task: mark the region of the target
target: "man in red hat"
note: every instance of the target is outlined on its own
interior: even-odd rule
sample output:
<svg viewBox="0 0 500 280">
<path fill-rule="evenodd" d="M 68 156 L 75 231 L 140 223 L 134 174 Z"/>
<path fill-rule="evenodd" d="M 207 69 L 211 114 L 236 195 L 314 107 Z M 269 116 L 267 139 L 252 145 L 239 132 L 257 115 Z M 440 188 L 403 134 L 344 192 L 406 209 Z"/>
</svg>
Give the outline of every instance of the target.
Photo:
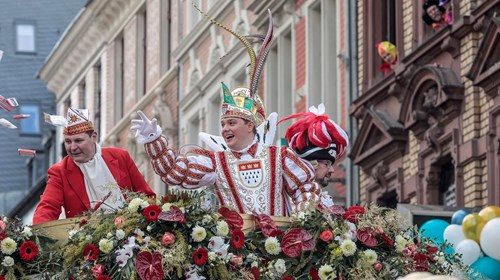
<svg viewBox="0 0 500 280">
<path fill-rule="evenodd" d="M 154 192 L 150 188 L 137 168 L 132 158 L 126 150 L 118 148 L 101 148 L 97 141 L 97 133 L 88 117 L 88 110 L 69 108 L 67 115 L 67 124 L 64 130 L 64 145 L 68 155 L 61 161 L 50 167 L 48 171 L 48 181 L 44 192 L 34 214 L 33 224 L 37 224 L 58 219 L 61 213 L 61 207 L 65 208 L 65 216 L 69 218 L 79 215 L 91 209 L 113 210 L 123 205 L 124 201 L 122 190 L 126 189 L 135 192 L 142 192 L 148 195 L 154 196 Z"/>
<path fill-rule="evenodd" d="M 300 158 L 307 160 L 312 164 L 315 170 L 315 182 L 324 187 L 328 186 L 332 175 L 334 171 L 333 164 L 344 157 L 349 144 L 349 139 L 346 132 L 325 114 L 325 108 L 322 103 L 317 108 L 313 106 L 309 109 L 309 112 L 294 114 L 279 121 L 281 122 L 290 119 L 297 118 L 301 118 L 290 125 L 286 132 L 285 137 L 290 148 L 294 150 Z M 321 198 L 322 202 L 327 206 L 333 203 L 330 196 L 323 192 Z"/>
</svg>

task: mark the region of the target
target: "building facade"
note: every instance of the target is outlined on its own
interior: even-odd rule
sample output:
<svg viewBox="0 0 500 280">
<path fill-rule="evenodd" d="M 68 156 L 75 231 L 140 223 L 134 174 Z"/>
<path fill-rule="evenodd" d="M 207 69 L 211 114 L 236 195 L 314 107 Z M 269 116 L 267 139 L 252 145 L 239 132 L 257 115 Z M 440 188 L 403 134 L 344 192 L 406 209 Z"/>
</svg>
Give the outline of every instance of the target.
<svg viewBox="0 0 500 280">
<path fill-rule="evenodd" d="M 0 66 L 0 95 L 6 98 L 15 97 L 19 103 L 19 107 L 12 108 L 10 112 L 0 108 L 0 117 L 8 120 L 18 127 L 17 129 L 7 129 L 0 126 L 0 138 L 2 144 L 0 150 L 0 215 L 6 215 L 29 193 L 36 189 L 36 185 L 43 184 L 49 164 L 55 162 L 50 151 L 54 149 L 53 128 L 43 123 L 43 112 L 55 114 L 54 97 L 47 89 L 43 82 L 36 78 L 36 74 L 39 69 L 59 38 L 73 19 L 85 4 L 86 0 L 66 1 L 33 0 L 21 1 L 14 1 L 0 0 L 0 50 L 4 51 Z M 36 150 L 37 156 L 34 158 L 20 157 L 17 148 Z M 17 114 L 27 114 L 31 117 L 19 120 L 11 118 Z"/>
<path fill-rule="evenodd" d="M 359 96 L 350 107 L 350 113 L 358 122 L 359 132 L 351 153 L 352 160 L 360 167 L 360 202 L 365 203 L 377 202 L 382 205 L 393 206 L 398 203 L 405 203 L 465 207 L 480 207 L 500 204 L 499 177 L 499 122 L 500 34 L 500 0 L 450 0 L 447 6 L 454 21 L 440 30 L 434 30 L 422 21 L 424 0 L 385 0 L 376 5 L 371 0 L 358 0 L 358 84 Z M 382 63 L 374 44 L 388 40 L 397 46 L 399 57 L 390 74 L 386 75 L 379 69 Z"/>
<path fill-rule="evenodd" d="M 210 17 L 241 34 L 265 34 L 268 26 L 267 9 L 271 10 L 274 23 L 274 41 L 259 89 L 264 101 L 267 113 L 275 111 L 282 117 L 305 110 L 310 106 L 324 102 L 332 118 L 348 130 L 350 124 L 346 116 L 348 100 L 346 90 L 352 83 L 350 60 L 347 11 L 355 6 L 347 1 L 326 0 L 304 1 L 282 0 L 278 1 L 220 0 L 203 1 L 129 0 L 89 1 L 84 10 L 75 20 L 39 71 L 39 77 L 55 95 L 57 114 L 64 115 L 68 107 L 88 108 L 98 130 L 100 145 L 122 147 L 129 151 L 152 188 L 161 195 L 167 187 L 154 173 L 142 145 L 137 144 L 130 128 L 131 119 L 137 118 L 136 110 L 141 110 L 157 119 L 172 146 L 179 147 L 188 144 L 202 145 L 198 137 L 198 132 L 220 133 L 221 80 L 231 87 L 248 86 L 249 79 L 248 57 L 238 40 L 225 31 L 209 22 L 192 4 L 197 6 Z M 331 190 L 341 203 L 346 203 L 349 192 L 345 187 L 350 170 L 349 160 L 338 167 L 338 177 Z M 62 131 L 56 131 L 58 161 L 62 152 Z M 278 138 L 283 137 L 286 125 L 280 125 Z"/>
</svg>

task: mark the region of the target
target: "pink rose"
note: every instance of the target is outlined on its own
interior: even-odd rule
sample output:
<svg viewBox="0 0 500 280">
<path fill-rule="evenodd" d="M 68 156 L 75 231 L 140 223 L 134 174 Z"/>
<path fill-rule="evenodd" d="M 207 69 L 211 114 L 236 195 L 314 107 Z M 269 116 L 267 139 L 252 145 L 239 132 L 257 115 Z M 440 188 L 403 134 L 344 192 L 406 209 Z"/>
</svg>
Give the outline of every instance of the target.
<svg viewBox="0 0 500 280">
<path fill-rule="evenodd" d="M 332 231 L 330 230 L 324 230 L 320 235 L 320 239 L 324 241 L 324 242 L 328 242 L 332 240 L 334 236 L 333 235 Z"/>
<path fill-rule="evenodd" d="M 379 261 L 374 264 L 374 269 L 378 272 L 380 272 L 382 270 L 383 266 L 381 262 Z"/>
<path fill-rule="evenodd" d="M 0 234 L 4 233 L 6 229 L 6 225 L 4 221 L 0 220 Z"/>
<path fill-rule="evenodd" d="M 96 278 L 97 278 L 105 273 L 105 268 L 102 264 L 98 264 L 94 266 L 93 266 L 91 270 L 92 271 L 92 275 Z"/>
<path fill-rule="evenodd" d="M 176 240 L 175 236 L 171 233 L 169 232 L 165 232 L 165 233 L 162 237 L 161 241 L 162 245 L 167 246 L 168 246 L 174 243 Z"/>
<path fill-rule="evenodd" d="M 125 221 L 125 219 L 121 216 L 117 217 L 116 217 L 114 221 L 114 223 L 117 228 L 121 228 Z"/>
<path fill-rule="evenodd" d="M 236 268 L 240 267 L 243 263 L 243 258 L 240 256 L 236 255 L 232 255 L 230 261 L 231 265 L 232 265 Z"/>
</svg>

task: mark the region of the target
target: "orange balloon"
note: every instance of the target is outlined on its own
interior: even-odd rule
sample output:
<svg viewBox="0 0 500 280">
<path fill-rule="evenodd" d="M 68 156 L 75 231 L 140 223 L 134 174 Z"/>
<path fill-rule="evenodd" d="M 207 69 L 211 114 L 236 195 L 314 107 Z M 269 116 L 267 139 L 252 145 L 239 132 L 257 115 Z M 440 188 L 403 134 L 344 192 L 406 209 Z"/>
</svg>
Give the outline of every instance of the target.
<svg viewBox="0 0 500 280">
<path fill-rule="evenodd" d="M 479 244 L 480 240 L 480 235 L 483 228 L 487 221 L 477 213 L 472 213 L 464 217 L 462 225 L 462 230 L 466 238 L 471 239 L 475 241 Z"/>
<path fill-rule="evenodd" d="M 492 219 L 499 217 L 500 217 L 500 207 L 496 206 L 489 206 L 487 207 L 486 207 L 479 212 L 479 216 L 480 216 L 487 222 Z"/>
</svg>

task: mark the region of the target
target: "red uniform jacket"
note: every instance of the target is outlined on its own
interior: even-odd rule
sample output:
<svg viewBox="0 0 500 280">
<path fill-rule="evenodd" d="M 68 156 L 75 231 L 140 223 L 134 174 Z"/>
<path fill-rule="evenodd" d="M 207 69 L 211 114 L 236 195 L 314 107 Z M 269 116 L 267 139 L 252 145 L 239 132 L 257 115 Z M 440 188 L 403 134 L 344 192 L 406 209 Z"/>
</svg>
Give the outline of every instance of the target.
<svg viewBox="0 0 500 280">
<path fill-rule="evenodd" d="M 80 169 L 68 155 L 63 160 L 49 168 L 48 173 L 48 181 L 44 192 L 41 196 L 41 200 L 35 211 L 33 219 L 33 224 L 37 224 L 58 219 L 61 212 L 61 206 L 64 206 L 66 213 L 66 217 L 69 218 L 79 215 L 90 209 L 90 202 L 87 195 L 83 175 Z M 140 192 L 154 196 L 154 192 L 150 188 L 137 168 L 133 160 L 127 151 L 119 148 L 102 148 L 102 156 L 110 171 L 121 189 L 127 188 L 129 191 Z"/>
</svg>

